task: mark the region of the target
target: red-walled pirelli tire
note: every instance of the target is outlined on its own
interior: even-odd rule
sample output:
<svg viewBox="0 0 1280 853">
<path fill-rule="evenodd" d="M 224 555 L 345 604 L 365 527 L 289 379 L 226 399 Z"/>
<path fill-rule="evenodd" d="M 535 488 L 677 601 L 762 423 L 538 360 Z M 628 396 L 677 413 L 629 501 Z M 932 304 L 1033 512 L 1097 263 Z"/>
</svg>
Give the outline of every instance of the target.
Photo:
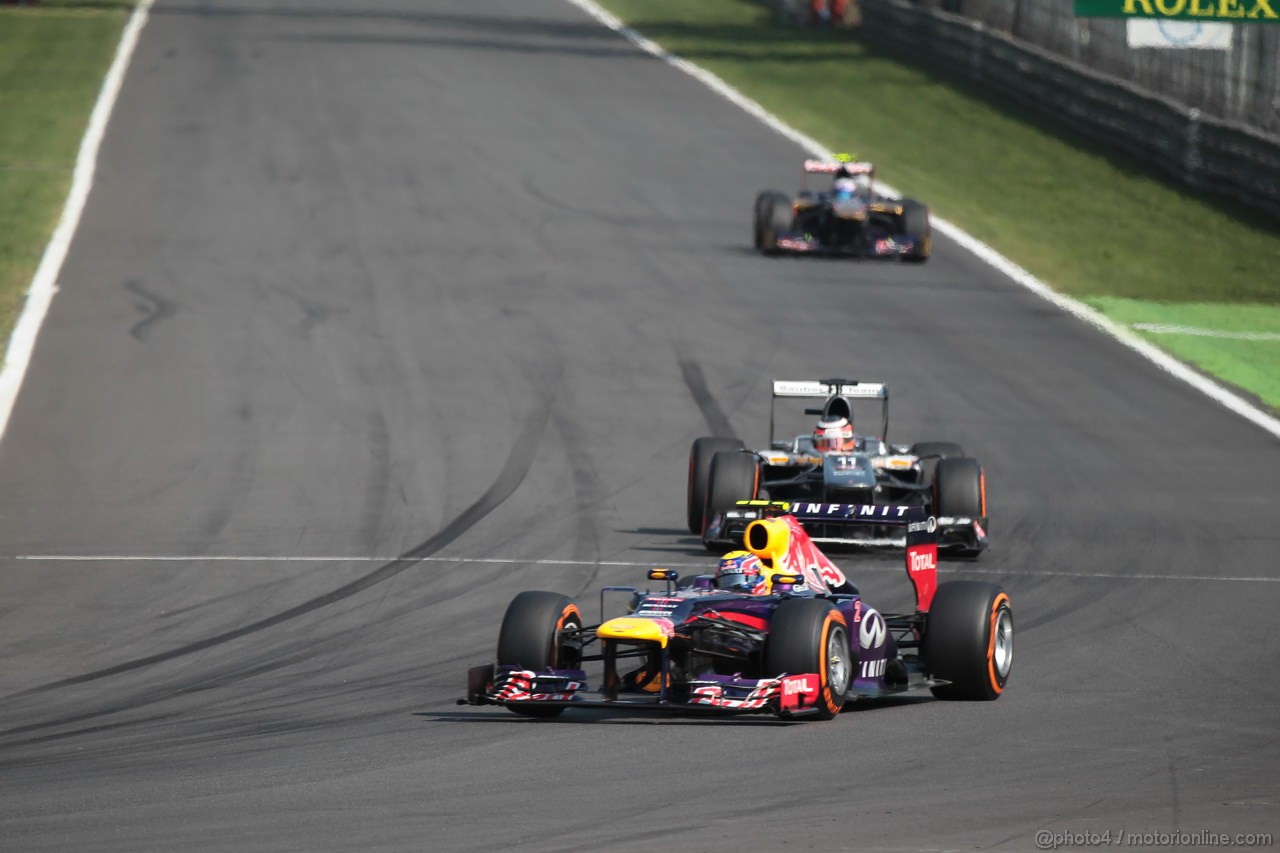
<svg viewBox="0 0 1280 853">
<path fill-rule="evenodd" d="M 782 601 L 773 615 L 764 654 L 766 675 L 818 673 L 820 681 L 820 694 L 818 704 L 818 719 L 829 720 L 841 711 L 853 678 L 854 664 L 845 617 L 831 602 L 819 599 L 796 598 Z"/>
<path fill-rule="evenodd" d="M 744 447 L 743 442 L 735 438 L 715 437 L 701 437 L 694 441 L 690 451 L 687 496 L 688 530 L 694 534 L 700 534 L 703 529 L 703 514 L 705 509 L 708 484 L 712 459 L 717 452 L 724 450 L 736 450 Z"/>
<path fill-rule="evenodd" d="M 934 497 L 933 514 L 942 517 L 969 517 L 977 520 L 989 534 L 990 530 L 987 507 L 985 473 L 977 459 L 966 458 L 945 458 L 938 461 L 934 473 L 933 493 Z M 978 557 L 982 551 L 959 548 L 951 553 L 965 557 Z"/>
<path fill-rule="evenodd" d="M 921 474 L 920 482 L 932 486 L 937 465 L 940 459 L 965 457 L 964 449 L 958 444 L 950 442 L 917 442 L 910 449 L 911 453 L 920 458 Z"/>
<path fill-rule="evenodd" d="M 713 516 L 734 508 L 739 500 L 755 500 L 759 494 L 760 478 L 760 467 L 758 459 L 754 453 L 732 450 L 726 451 L 722 450 L 714 454 L 710 468 L 704 513 L 700 530 L 704 536 L 704 543 L 709 550 L 717 550 L 720 546 L 705 539 L 706 528 Z"/>
<path fill-rule="evenodd" d="M 939 698 L 969 700 L 995 700 L 1003 693 L 1011 670 L 1013 653 L 1013 617 L 1009 596 L 1001 587 L 978 581 L 949 581 L 938 587 L 927 618 L 923 649 L 926 666 L 933 677 L 948 681 L 948 685 L 933 688 L 932 692 Z"/>
<path fill-rule="evenodd" d="M 934 477 L 935 513 L 939 516 L 980 518 L 984 516 L 982 481 L 982 470 L 976 458 L 941 458 L 936 465 Z"/>
<path fill-rule="evenodd" d="M 571 669 L 581 666 L 581 650 L 576 643 L 566 641 L 558 633 L 566 628 L 583 626 L 581 612 L 571 598 L 558 593 L 539 591 L 526 591 L 517 595 L 508 606 L 499 631 L 496 662 L 500 666 L 516 666 L 535 671 L 552 668 Z M 547 718 L 559 715 L 564 707 L 538 707 L 508 702 L 507 708 L 523 716 Z"/>
</svg>

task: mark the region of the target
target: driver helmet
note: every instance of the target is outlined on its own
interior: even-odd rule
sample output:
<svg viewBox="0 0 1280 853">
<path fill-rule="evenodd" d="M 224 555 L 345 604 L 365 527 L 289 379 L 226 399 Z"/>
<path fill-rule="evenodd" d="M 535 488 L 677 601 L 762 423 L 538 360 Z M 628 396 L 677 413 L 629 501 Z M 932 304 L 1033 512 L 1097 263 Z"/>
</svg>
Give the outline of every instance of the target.
<svg viewBox="0 0 1280 853">
<path fill-rule="evenodd" d="M 714 584 L 717 589 L 743 592 L 753 595 L 764 595 L 769 593 L 769 580 L 766 568 L 759 557 L 746 551 L 734 551 L 724 555 L 715 573 Z"/>
<path fill-rule="evenodd" d="M 819 421 L 813 431 L 813 444 L 815 451 L 822 453 L 843 452 L 852 452 L 855 448 L 855 438 L 853 425 L 850 420 L 844 417 L 826 417 Z"/>
<path fill-rule="evenodd" d="M 833 192 L 833 198 L 838 201 L 846 201 L 854 198 L 858 191 L 858 185 L 855 179 L 851 177 L 839 177 L 834 181 L 832 186 Z"/>
</svg>

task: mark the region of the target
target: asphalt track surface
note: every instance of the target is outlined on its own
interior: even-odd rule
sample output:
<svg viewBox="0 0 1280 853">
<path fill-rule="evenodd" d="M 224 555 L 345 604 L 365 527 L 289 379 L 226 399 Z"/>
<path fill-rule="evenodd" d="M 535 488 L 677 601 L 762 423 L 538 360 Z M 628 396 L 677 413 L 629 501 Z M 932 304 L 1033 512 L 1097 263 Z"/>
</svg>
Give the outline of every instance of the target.
<svg viewBox="0 0 1280 853">
<path fill-rule="evenodd" d="M 1035 831 L 1273 831 L 1280 827 L 1277 511 L 1280 458 L 1276 441 L 941 241 L 927 266 L 766 260 L 748 250 L 749 207 L 757 188 L 792 186 L 802 152 L 724 101 L 559 1 L 315 3 L 159 1 L 137 51 L 101 154 L 99 175 L 0 454 L 0 848 L 8 850 L 453 850 L 1032 849 Z M 585 711 L 538 723 L 496 709 L 457 707 L 466 667 L 489 658 L 505 603 L 524 588 L 576 594 L 591 614 L 598 585 L 638 581 L 646 564 L 709 564 L 683 526 L 686 451 L 693 437 L 729 427 L 751 443 L 764 440 L 769 380 L 834 374 L 889 380 L 894 391 L 894 439 L 958 439 L 983 458 L 990 477 L 994 548 L 977 563 L 944 563 L 949 575 L 995 579 L 1012 593 L 1018 632 L 1013 679 L 1000 702 L 857 705 L 830 723 L 645 718 Z M 909 605 L 909 585 L 890 559 L 846 559 L 869 599 L 891 610 Z"/>
</svg>

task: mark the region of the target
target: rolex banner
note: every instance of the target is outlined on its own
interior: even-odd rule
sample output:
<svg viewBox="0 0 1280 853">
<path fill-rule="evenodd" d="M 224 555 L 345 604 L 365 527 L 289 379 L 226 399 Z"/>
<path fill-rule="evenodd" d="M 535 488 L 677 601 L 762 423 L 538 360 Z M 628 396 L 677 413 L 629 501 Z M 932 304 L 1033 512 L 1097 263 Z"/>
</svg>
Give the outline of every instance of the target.
<svg viewBox="0 0 1280 853">
<path fill-rule="evenodd" d="M 1075 0 L 1074 10 L 1077 17 L 1115 17 L 1169 19 L 1205 22 L 1244 23 L 1280 23 L 1280 0 Z"/>
<path fill-rule="evenodd" d="M 1230 24 L 1214 22 L 1205 23 L 1181 20 L 1130 19 L 1126 22 L 1128 46 L 1134 48 L 1168 48 L 1230 50 L 1232 45 L 1233 28 Z"/>
</svg>

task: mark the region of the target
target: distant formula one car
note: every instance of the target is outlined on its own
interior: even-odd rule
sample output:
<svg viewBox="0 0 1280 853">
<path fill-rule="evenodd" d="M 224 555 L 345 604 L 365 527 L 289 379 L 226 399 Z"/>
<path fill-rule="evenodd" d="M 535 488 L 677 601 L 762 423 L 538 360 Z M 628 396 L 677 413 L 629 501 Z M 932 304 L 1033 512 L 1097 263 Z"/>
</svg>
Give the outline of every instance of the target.
<svg viewBox="0 0 1280 853">
<path fill-rule="evenodd" d="M 726 557 L 715 576 L 701 575 L 682 585 L 672 569 L 652 569 L 647 577 L 666 584 L 658 593 L 623 586 L 601 589 L 601 622 L 588 624 L 574 601 L 556 592 L 520 592 L 508 606 L 499 631 L 495 662 L 469 669 L 466 697 L 459 704 L 502 705 L 522 716 L 551 717 L 573 707 L 721 714 L 771 714 L 782 717 L 831 719 L 848 700 L 884 698 L 927 689 L 940 698 L 995 700 L 1004 692 L 1013 660 L 1013 618 L 1009 595 L 993 584 L 971 581 L 937 583 L 935 525 L 923 508 L 789 503 L 769 503 L 745 533 L 750 554 Z M 877 611 L 809 538 L 804 528 L 815 521 L 828 525 L 895 525 L 905 533 L 906 568 L 917 598 L 914 613 L 892 614 Z M 605 592 L 627 592 L 632 600 L 626 615 L 604 620 Z M 602 667 L 598 690 L 591 691 L 586 665 Z"/>
<path fill-rule="evenodd" d="M 766 499 L 844 503 L 921 506 L 937 519 L 940 545 L 958 555 L 974 557 L 989 546 L 985 472 L 957 443 L 921 442 L 911 445 L 887 445 L 889 393 L 887 383 L 825 378 L 817 381 L 774 381 L 772 392 L 768 450 L 749 450 L 736 438 L 705 437 L 694 440 L 688 462 L 687 525 L 711 551 L 737 547 L 752 516 L 737 506 L 739 501 Z M 805 408 L 806 414 L 823 416 L 814 432 L 775 441 L 775 405 L 779 398 L 824 399 L 822 408 Z M 854 400 L 880 400 L 881 425 L 878 437 L 854 433 Z M 859 544 L 868 538 L 855 539 L 818 527 L 809 532 L 821 543 Z"/>
<path fill-rule="evenodd" d="M 874 165 L 866 162 L 851 162 L 847 159 L 828 161 L 811 159 L 804 162 L 804 184 L 795 198 L 777 191 L 763 191 L 758 194 L 754 205 L 753 238 L 755 247 L 765 254 L 798 253 L 887 258 L 899 258 L 905 261 L 924 262 L 931 254 L 931 227 L 929 209 L 914 199 L 895 199 L 879 195 L 874 188 Z M 829 189 L 813 192 L 807 184 L 810 174 L 830 175 L 834 178 Z"/>
</svg>

